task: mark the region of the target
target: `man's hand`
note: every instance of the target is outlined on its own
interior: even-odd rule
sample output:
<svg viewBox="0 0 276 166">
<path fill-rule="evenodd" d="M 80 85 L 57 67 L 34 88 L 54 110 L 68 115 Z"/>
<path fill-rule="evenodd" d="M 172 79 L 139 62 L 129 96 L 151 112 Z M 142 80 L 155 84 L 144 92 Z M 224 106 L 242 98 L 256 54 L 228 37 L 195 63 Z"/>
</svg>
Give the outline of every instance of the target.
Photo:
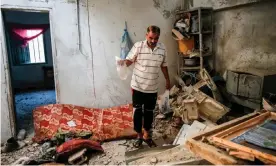
<svg viewBox="0 0 276 166">
<path fill-rule="evenodd" d="M 166 79 L 166 89 L 169 90 L 170 90 L 171 86 L 170 85 L 170 80 L 168 79 Z"/>
<path fill-rule="evenodd" d="M 125 62 L 125 60 L 119 60 L 117 63 L 118 65 L 123 66 Z"/>
<path fill-rule="evenodd" d="M 118 65 L 123 66 L 125 63 L 128 68 L 133 62 L 129 60 L 119 60 L 117 63 Z"/>
</svg>

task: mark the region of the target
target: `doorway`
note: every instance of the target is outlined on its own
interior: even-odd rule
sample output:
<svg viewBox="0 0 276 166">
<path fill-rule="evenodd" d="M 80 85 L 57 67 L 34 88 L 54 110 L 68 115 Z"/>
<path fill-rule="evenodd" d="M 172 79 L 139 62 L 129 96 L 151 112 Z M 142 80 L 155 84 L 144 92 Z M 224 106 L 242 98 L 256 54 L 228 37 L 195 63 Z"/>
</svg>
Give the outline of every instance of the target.
<svg viewBox="0 0 276 166">
<path fill-rule="evenodd" d="M 18 131 L 22 129 L 26 130 L 28 135 L 33 135 L 34 131 L 33 118 L 33 111 L 36 107 L 56 103 L 56 94 L 54 76 L 53 61 L 50 29 L 49 12 L 30 12 L 10 10 L 2 10 L 5 33 L 7 52 L 9 67 L 14 110 L 16 123 L 16 130 Z"/>
</svg>

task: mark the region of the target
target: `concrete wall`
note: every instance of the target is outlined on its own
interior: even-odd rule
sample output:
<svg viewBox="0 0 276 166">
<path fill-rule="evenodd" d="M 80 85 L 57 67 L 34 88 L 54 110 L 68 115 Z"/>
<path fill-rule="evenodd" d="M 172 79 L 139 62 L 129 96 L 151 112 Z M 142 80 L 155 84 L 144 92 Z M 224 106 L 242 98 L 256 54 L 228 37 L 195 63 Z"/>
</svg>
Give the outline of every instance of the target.
<svg viewBox="0 0 276 166">
<path fill-rule="evenodd" d="M 1 61 L 0 65 L 1 71 L 1 143 L 6 140 L 13 134 L 14 134 L 13 131 L 14 128 L 12 124 L 13 115 L 11 113 L 11 107 L 10 103 L 11 99 L 9 95 L 10 91 L 9 85 L 6 83 L 10 81 L 8 75 L 9 75 L 8 64 L 8 57 L 6 56 L 1 56 Z M 1 55 L 5 55 L 5 51 L 6 51 L 5 47 L 3 47 L 5 41 L 1 39 L 0 41 L 1 45 Z M 3 26 L 4 27 L 2 20 L 2 14 L 0 11 L 0 15 L 1 27 L 0 25 L 1 31 L 1 36 L 4 36 Z"/>
<path fill-rule="evenodd" d="M 90 32 L 93 55 L 93 67 L 95 82 L 94 86 L 96 93 L 95 106 L 104 107 L 130 102 L 130 78 L 126 81 L 121 81 L 118 77 L 115 68 L 115 56 L 119 55 L 120 49 L 120 42 L 126 20 L 127 21 L 128 31 L 133 42 L 145 39 L 145 31 L 148 25 L 154 24 L 161 27 L 161 36 L 160 40 L 167 46 L 169 59 L 168 61 L 171 79 L 176 70 L 176 56 L 175 51 L 176 45 L 171 36 L 171 31 L 173 19 L 169 18 L 168 15 L 163 15 L 164 6 L 158 6 L 152 1 L 145 0 L 141 1 L 127 0 L 121 1 L 95 0 L 88 3 L 82 3 L 80 16 L 81 26 L 81 38 L 83 42 L 81 44 L 81 49 L 84 55 L 91 56 L 90 46 L 83 43 L 90 43 L 88 26 L 90 28 Z M 161 74 L 160 81 L 160 92 L 164 91 L 165 85 L 163 76 Z M 173 3 L 167 8 L 171 13 L 176 5 Z M 93 88 L 88 93 L 93 94 Z M 91 71 L 91 66 L 89 66 L 87 70 Z M 89 8 L 89 16 L 87 9 L 87 5 Z M 88 57 L 89 61 L 92 57 Z"/>
<path fill-rule="evenodd" d="M 60 103 L 67 103 L 90 107 L 108 107 L 127 103 L 131 102 L 130 79 L 126 81 L 121 81 L 117 75 L 115 61 L 115 56 L 118 56 L 120 52 L 120 42 L 124 27 L 124 22 L 127 21 L 129 33 L 133 42 L 144 40 L 146 27 L 152 24 L 160 26 L 161 30 L 161 36 L 160 40 L 165 44 L 168 50 L 168 57 L 169 71 L 173 81 L 173 74 L 176 73 L 176 44 L 171 35 L 171 31 L 173 19 L 171 14 L 182 0 L 173 0 L 170 4 L 163 0 L 142 0 L 138 1 L 134 0 L 89 0 L 87 4 L 84 0 L 80 0 L 79 16 L 77 4 L 75 0 L 62 0 L 58 1 L 52 0 L 16 0 L 12 1 L 8 0 L 1 0 L 1 7 L 23 8 L 42 9 L 50 9 L 50 19 L 53 43 L 53 59 L 55 72 L 57 99 Z M 164 91 L 165 87 L 165 81 L 161 74 L 160 81 L 160 92 Z M 1 113 L 10 111 L 6 106 L 1 108 Z M 2 84 L 2 89 L 6 90 L 8 86 L 6 82 Z M 5 124 L 1 123 L 3 127 L 10 128 L 9 124 Z M 0 132 L 2 135 L 7 133 Z M 1 97 L 6 95 L 5 92 Z M 167 11 L 165 15 L 163 11 Z"/>
<path fill-rule="evenodd" d="M 193 7 L 206 6 L 210 7 L 211 6 L 216 10 L 214 13 L 214 28 L 215 32 L 214 36 L 215 42 L 215 68 L 222 74 L 228 69 L 236 70 L 255 73 L 268 74 L 276 73 L 276 49 L 275 45 L 276 39 L 276 33 L 275 29 L 276 25 L 275 13 L 276 1 L 254 0 L 228 1 L 226 0 L 193 0 Z"/>
<path fill-rule="evenodd" d="M 51 40 L 50 33 L 50 29 L 49 29 L 42 35 L 44 35 L 45 47 L 45 55 L 46 63 L 44 64 L 21 65 L 15 65 L 13 64 L 11 54 L 9 54 L 11 73 L 12 87 L 15 88 L 22 89 L 32 87 L 43 87 L 44 77 L 44 75 L 42 67 L 45 66 L 52 66 L 53 64 L 52 55 Z M 24 24 L 48 24 L 49 22 L 49 14 L 47 13 L 28 12 L 10 11 L 5 11 L 4 15 L 7 22 L 19 23 Z"/>
</svg>

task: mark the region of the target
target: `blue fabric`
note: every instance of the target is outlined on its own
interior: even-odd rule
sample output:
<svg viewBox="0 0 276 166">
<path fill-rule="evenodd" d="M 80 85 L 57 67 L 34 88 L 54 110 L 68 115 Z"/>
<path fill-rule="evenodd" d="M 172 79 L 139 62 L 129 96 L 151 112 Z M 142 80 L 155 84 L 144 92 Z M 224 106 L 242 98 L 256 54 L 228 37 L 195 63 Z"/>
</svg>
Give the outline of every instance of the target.
<svg viewBox="0 0 276 166">
<path fill-rule="evenodd" d="M 126 59 L 127 56 L 132 46 L 132 43 L 129 36 L 127 29 L 124 29 L 124 33 L 122 37 L 121 45 L 121 49 L 120 58 L 122 59 Z"/>
</svg>

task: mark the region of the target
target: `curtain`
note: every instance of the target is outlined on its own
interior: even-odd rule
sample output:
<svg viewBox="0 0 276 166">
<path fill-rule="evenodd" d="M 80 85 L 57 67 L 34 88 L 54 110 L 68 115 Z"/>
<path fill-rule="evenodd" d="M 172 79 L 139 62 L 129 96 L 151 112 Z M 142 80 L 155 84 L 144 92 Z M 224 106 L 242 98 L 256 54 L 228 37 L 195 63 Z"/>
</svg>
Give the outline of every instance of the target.
<svg viewBox="0 0 276 166">
<path fill-rule="evenodd" d="M 49 28 L 49 24 L 22 24 L 12 23 L 8 23 L 8 28 L 10 32 L 13 39 L 17 41 L 18 44 L 22 47 L 26 47 L 28 44 L 28 42 L 42 34 Z"/>
</svg>

